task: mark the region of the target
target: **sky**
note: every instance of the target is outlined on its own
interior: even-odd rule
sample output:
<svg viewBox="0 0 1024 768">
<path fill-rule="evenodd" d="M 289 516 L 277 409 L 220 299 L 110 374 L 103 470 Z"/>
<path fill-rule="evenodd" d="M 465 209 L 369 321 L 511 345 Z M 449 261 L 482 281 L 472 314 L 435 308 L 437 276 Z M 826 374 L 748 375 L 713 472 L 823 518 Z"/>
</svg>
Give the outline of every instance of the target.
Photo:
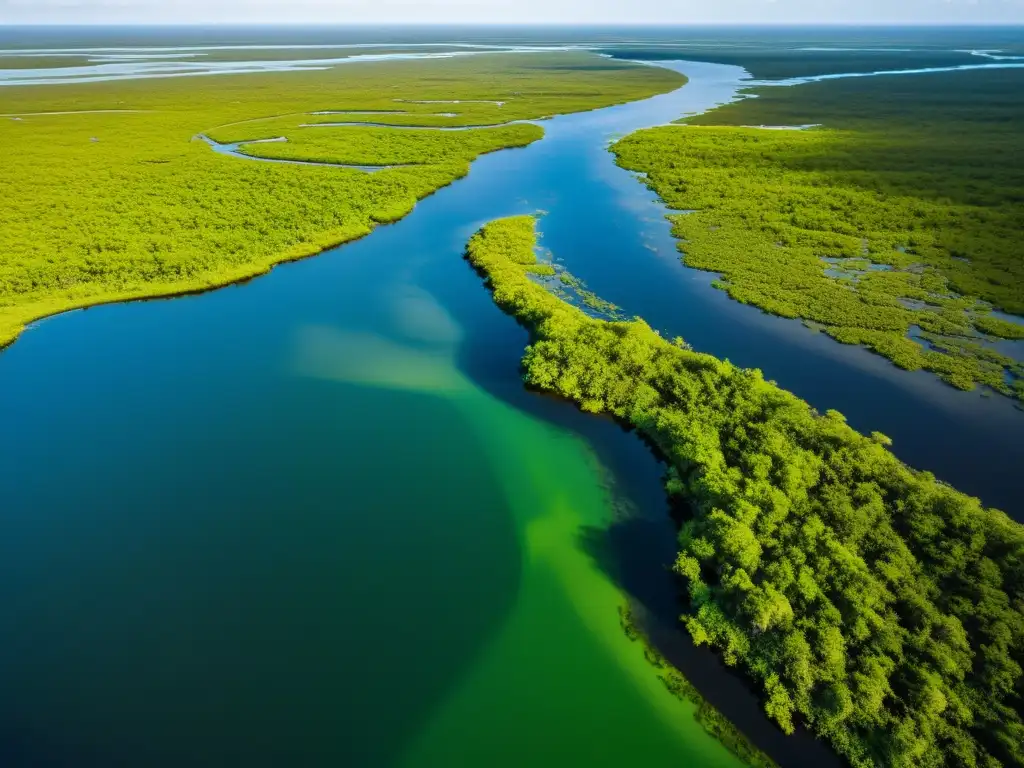
<svg viewBox="0 0 1024 768">
<path fill-rule="evenodd" d="M 225 22 L 356 23 L 662 23 L 666 24 L 771 23 L 795 23 L 1024 24 L 1024 0 L 0 0 L 0 24 L 191 23 Z"/>
</svg>

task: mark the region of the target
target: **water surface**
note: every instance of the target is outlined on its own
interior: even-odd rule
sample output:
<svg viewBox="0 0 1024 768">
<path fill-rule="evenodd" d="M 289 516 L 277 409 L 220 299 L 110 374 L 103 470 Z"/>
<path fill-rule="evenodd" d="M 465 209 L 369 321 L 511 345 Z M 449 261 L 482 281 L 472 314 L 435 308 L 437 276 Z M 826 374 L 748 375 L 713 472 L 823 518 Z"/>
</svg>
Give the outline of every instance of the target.
<svg viewBox="0 0 1024 768">
<path fill-rule="evenodd" d="M 468 177 L 422 202 L 409 217 L 362 240 L 237 287 L 182 299 L 97 307 L 37 323 L 0 356 L 0 482 L 2 486 L 0 658 L 6 697 L 0 713 L 0 761 L 6 766 L 375 766 L 736 765 L 666 692 L 619 628 L 616 609 L 627 593 L 670 617 L 672 537 L 658 482 L 659 468 L 639 441 L 611 423 L 523 390 L 517 369 L 526 334 L 498 310 L 460 254 L 471 232 L 493 217 L 544 210 L 543 244 L 600 295 L 705 351 L 756 367 L 821 408 L 840 408 L 859 427 L 893 435 L 899 455 L 998 504 L 1016 498 L 1008 469 L 1021 464 L 1021 416 L 1007 401 L 960 394 L 926 374 L 906 374 L 876 356 L 737 304 L 709 286 L 714 276 L 682 268 L 659 203 L 632 175 L 615 167 L 605 148 L 610 138 L 733 99 L 746 74 L 734 66 L 676 63 L 692 80 L 685 89 L 644 102 L 550 120 L 541 143 L 480 157 Z M 779 737 L 757 713 L 757 702 L 703 654 L 686 656 L 706 692 L 786 765 L 824 765 L 821 744 Z"/>
<path fill-rule="evenodd" d="M 670 696 L 619 626 L 617 608 L 625 599 L 616 575 L 588 546 L 626 507 L 648 516 L 672 542 L 659 486 L 660 470 L 643 446 L 616 426 L 523 391 L 517 369 L 526 334 L 498 310 L 461 255 L 466 239 L 484 219 L 541 208 L 556 176 L 542 172 L 548 155 L 527 149 L 482 157 L 469 177 L 421 203 L 411 216 L 360 241 L 236 287 L 179 300 L 105 306 L 61 315 L 34 325 L 0 357 L 1 482 L 5 491 L 0 536 L 1 587 L 8 610 L 0 620 L 6 704 L 0 712 L 0 758 L 5 766 L 346 765 L 350 766 L 561 765 L 580 758 L 600 767 L 627 763 L 734 766 L 737 762 L 690 718 L 692 708 Z M 608 128 L 597 113 L 565 119 L 566 136 L 603 147 Z M 652 558 L 647 565 L 663 577 L 665 562 Z"/>
</svg>

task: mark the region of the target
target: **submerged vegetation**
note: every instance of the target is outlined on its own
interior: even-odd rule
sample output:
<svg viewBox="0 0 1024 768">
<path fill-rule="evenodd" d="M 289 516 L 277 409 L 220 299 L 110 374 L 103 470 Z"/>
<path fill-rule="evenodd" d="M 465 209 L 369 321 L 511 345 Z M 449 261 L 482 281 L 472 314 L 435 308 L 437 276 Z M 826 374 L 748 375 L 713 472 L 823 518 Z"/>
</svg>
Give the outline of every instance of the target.
<svg viewBox="0 0 1024 768">
<path fill-rule="evenodd" d="M 670 215 L 686 265 L 722 274 L 717 284 L 733 298 L 781 316 L 806 320 L 841 342 L 864 345 L 908 370 L 928 369 L 962 390 L 979 383 L 1024 400 L 1024 364 L 998 349 L 998 340 L 1024 338 L 1024 326 L 990 314 L 993 308 L 1024 315 L 1024 254 L 1018 234 L 1024 229 L 1024 149 L 1018 127 L 1024 114 L 1024 72 L 1008 70 L 930 76 L 857 78 L 781 88 L 764 86 L 756 95 L 688 120 L 689 125 L 655 128 L 630 135 L 613 146 L 620 166 L 646 174 L 646 182 L 673 209 L 694 212 Z M 766 130 L 744 126 L 778 126 L 824 124 L 811 130 Z"/>
<path fill-rule="evenodd" d="M 704 730 L 721 743 L 744 763 L 752 768 L 778 768 L 777 764 L 757 747 L 731 722 L 718 710 L 706 700 L 700 692 L 653 647 L 643 632 L 636 624 L 630 606 L 620 606 L 620 624 L 629 641 L 643 643 L 645 659 L 657 670 L 658 677 L 672 695 L 681 700 L 690 702 L 696 706 L 694 717 Z"/>
<path fill-rule="evenodd" d="M 265 272 L 275 263 L 311 255 L 326 247 L 367 234 L 377 224 L 405 216 L 419 199 L 462 176 L 479 153 L 531 143 L 544 134 L 538 125 L 515 125 L 458 132 L 391 130 L 376 128 L 301 128 L 302 123 L 337 119 L 313 113 L 334 110 L 369 111 L 366 122 L 401 122 L 401 116 L 378 113 L 399 110 L 417 115 L 411 119 L 462 124 L 489 124 L 597 108 L 670 90 L 683 80 L 673 72 L 609 61 L 584 53 L 547 53 L 347 64 L 320 71 L 213 76 L 3 88 L 0 98 L 0 139 L 6 154 L 0 169 L 0 187 L 7 192 L 0 230 L 0 346 L 13 340 L 29 321 L 57 312 L 98 303 L 203 290 Z M 215 152 L 196 138 L 201 132 L 238 142 L 266 138 L 270 126 L 286 143 L 243 146 L 243 151 L 273 156 L 361 164 L 415 164 L 370 174 L 351 169 L 245 162 Z M 417 100 L 457 102 L 441 106 Z"/>
<path fill-rule="evenodd" d="M 493 221 L 471 238 L 466 257 L 485 277 L 497 304 L 528 328 L 532 338 L 523 361 L 527 383 L 570 399 L 589 412 L 611 414 L 634 427 L 657 447 L 669 465 L 667 489 L 684 516 L 676 566 L 689 603 L 682 620 L 695 642 L 719 648 L 728 664 L 740 666 L 761 687 L 766 711 L 787 733 L 802 721 L 855 766 L 1024 766 L 1024 527 L 924 473 L 908 469 L 888 449 L 884 434 L 860 435 L 834 410 L 818 415 L 806 402 L 764 380 L 758 370 L 745 370 L 663 339 L 640 320 L 616 323 L 593 318 L 556 297 L 530 277 L 536 242 L 532 216 Z"/>
</svg>

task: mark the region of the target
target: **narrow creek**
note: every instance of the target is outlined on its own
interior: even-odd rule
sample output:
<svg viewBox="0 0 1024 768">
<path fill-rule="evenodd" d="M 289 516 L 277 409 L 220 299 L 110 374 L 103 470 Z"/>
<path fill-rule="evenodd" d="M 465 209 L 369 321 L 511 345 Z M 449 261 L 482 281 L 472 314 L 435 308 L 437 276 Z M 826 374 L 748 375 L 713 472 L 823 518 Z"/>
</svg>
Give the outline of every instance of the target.
<svg viewBox="0 0 1024 768">
<path fill-rule="evenodd" d="M 349 169 L 372 173 L 398 167 L 405 167 L 401 165 L 364 165 L 301 160 L 294 160 L 262 157 L 251 154 L 246 154 L 242 148 L 250 145 L 283 142 L 287 141 L 286 137 L 253 140 L 229 143 L 218 142 L 203 134 L 198 134 L 193 140 L 201 140 L 210 146 L 212 150 L 218 153 L 246 160 L 261 162 L 310 166 L 323 166 Z"/>
<path fill-rule="evenodd" d="M 768 726 L 741 682 L 670 631 L 672 534 L 660 488 L 660 468 L 640 442 L 611 423 L 523 390 L 517 370 L 526 335 L 496 307 L 460 254 L 469 235 L 489 218 L 543 210 L 544 244 L 596 293 L 708 352 L 756 367 L 820 407 L 844 410 L 856 427 L 889 433 L 903 458 L 990 500 L 1014 497 L 1005 467 L 1021 465 L 1020 414 L 1008 403 L 958 393 L 929 376 L 899 372 L 884 360 L 729 301 L 707 275 L 681 267 L 659 203 L 605 151 L 610 138 L 730 100 L 745 81 L 742 69 L 726 65 L 671 63 L 692 78 L 686 88 L 638 103 L 548 120 L 543 142 L 479 158 L 466 178 L 420 203 L 407 218 L 358 241 L 236 287 L 174 300 L 96 307 L 38 323 L 0 357 L 0 481 L 2 485 L 0 658 L 7 695 L 0 705 L 0 760 L 5 766 L 226 765 L 458 766 L 738 764 L 666 691 L 620 627 L 616 608 L 631 594 L 678 663 L 715 703 L 784 765 L 826 765 L 825 749 L 807 738 L 786 739 Z"/>
</svg>

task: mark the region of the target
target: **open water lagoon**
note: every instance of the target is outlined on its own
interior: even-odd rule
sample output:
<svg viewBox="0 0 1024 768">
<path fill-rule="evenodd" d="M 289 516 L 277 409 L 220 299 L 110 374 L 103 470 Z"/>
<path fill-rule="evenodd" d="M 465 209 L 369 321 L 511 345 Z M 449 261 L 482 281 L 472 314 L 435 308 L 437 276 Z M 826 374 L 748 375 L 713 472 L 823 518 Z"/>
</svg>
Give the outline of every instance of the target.
<svg viewBox="0 0 1024 768">
<path fill-rule="evenodd" d="M 1 578 L 0 658 L 5 696 L 0 717 L 0 761 L 4 766 L 372 766 L 737 765 L 668 692 L 618 623 L 628 593 L 667 593 L 673 544 L 654 459 L 634 436 L 565 404 L 525 392 L 517 374 L 526 334 L 501 313 L 460 254 L 472 231 L 490 218 L 542 210 L 543 243 L 596 293 L 705 351 L 755 366 L 821 408 L 838 407 L 859 428 L 886 431 L 901 457 L 997 504 L 1015 497 L 1004 470 L 1024 458 L 1016 440 L 1023 415 L 1001 400 L 959 394 L 931 377 L 901 373 L 882 360 L 730 301 L 709 286 L 711 276 L 682 268 L 657 202 L 605 150 L 611 137 L 731 100 L 746 74 L 735 66 L 674 63 L 692 82 L 680 91 L 640 103 L 546 121 L 543 142 L 479 158 L 468 177 L 420 203 L 409 217 L 364 239 L 241 285 L 195 297 L 92 308 L 40 322 L 0 356 Z M 630 558 L 607 533 L 624 520 L 642 520 L 663 548 Z M 789 739 L 775 754 L 789 764 L 821 765 L 821 751 Z M 752 720 L 742 724 L 762 745 L 782 739 Z M 934 450 L 934 421 L 961 450 Z"/>
<path fill-rule="evenodd" d="M 553 765 L 576 757 L 610 767 L 638 757 L 646 763 L 736 764 L 663 687 L 618 623 L 623 594 L 580 537 L 584 528 L 603 529 L 622 506 L 651 508 L 672 539 L 660 498 L 658 467 L 643 446 L 615 426 L 523 392 L 516 370 L 526 335 L 498 310 L 460 254 L 471 231 L 486 218 L 539 207 L 536 190 L 506 183 L 529 155 L 513 151 L 488 157 L 490 168 L 421 203 L 415 214 L 358 242 L 243 285 L 192 298 L 92 308 L 39 323 L 3 354 L 4 484 L 3 551 L 5 708 L 1 746 L 4 765 L 478 765 Z"/>
</svg>

